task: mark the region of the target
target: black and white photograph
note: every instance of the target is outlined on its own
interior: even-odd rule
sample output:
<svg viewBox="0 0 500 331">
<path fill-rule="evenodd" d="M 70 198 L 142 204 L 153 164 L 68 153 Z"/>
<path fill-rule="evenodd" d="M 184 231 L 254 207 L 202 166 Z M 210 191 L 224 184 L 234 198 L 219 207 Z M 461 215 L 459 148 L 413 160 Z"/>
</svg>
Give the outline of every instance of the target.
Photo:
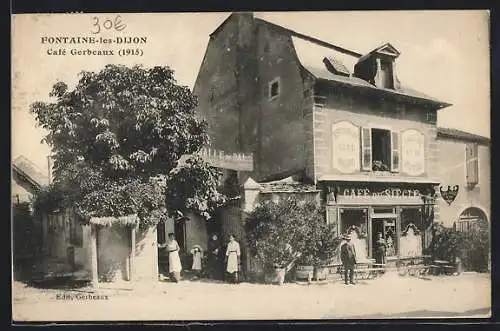
<svg viewBox="0 0 500 331">
<path fill-rule="evenodd" d="M 382 319 L 491 318 L 490 31 L 488 10 L 390 11 L 364 11 L 13 14 L 11 18 L 11 138 L 12 320 L 18 322 L 312 320 L 365 320 Z"/>
</svg>

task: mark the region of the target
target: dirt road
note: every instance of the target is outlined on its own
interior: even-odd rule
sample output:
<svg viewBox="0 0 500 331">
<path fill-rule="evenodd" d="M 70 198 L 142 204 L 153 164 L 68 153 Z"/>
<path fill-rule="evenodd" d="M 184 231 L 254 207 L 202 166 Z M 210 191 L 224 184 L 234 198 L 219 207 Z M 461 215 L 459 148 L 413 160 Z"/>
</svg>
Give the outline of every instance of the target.
<svg viewBox="0 0 500 331">
<path fill-rule="evenodd" d="M 13 289 L 13 320 L 29 321 L 146 320 L 214 320 L 242 319 L 246 320 L 265 319 L 324 319 L 406 317 L 462 317 L 467 316 L 488 317 L 491 305 L 491 284 L 489 274 L 470 273 L 457 276 L 429 277 L 424 279 L 388 274 L 376 280 L 362 281 L 355 285 L 345 285 L 341 283 L 302 285 L 297 284 L 269 285 L 243 283 L 236 285 L 199 281 L 183 281 L 178 284 L 162 282 L 136 285 L 132 289 L 129 284 L 105 286 L 95 291 L 88 289 L 73 290 L 37 289 L 28 287 L 16 282 Z"/>
</svg>

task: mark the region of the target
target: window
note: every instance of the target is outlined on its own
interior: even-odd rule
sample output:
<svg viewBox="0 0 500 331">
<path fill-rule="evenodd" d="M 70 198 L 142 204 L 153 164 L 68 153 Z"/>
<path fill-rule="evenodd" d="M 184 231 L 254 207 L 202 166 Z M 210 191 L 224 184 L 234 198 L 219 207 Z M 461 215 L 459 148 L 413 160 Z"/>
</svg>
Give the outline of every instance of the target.
<svg viewBox="0 0 500 331">
<path fill-rule="evenodd" d="M 83 230 L 80 221 L 79 217 L 74 211 L 69 214 L 70 236 L 70 243 L 75 246 L 81 247 L 82 246 L 83 236 Z"/>
<path fill-rule="evenodd" d="M 487 221 L 487 217 L 483 211 L 478 208 L 474 207 L 469 207 L 461 213 L 459 218 L 454 225 L 455 229 L 462 232 L 470 232 L 479 230 L 480 223 Z"/>
<path fill-rule="evenodd" d="M 467 233 L 472 232 L 473 229 L 477 228 L 477 219 L 473 218 L 469 219 L 463 218 L 465 219 L 460 219 L 455 225 L 456 230 L 460 232 L 464 232 Z"/>
<path fill-rule="evenodd" d="M 268 93 L 269 99 L 274 99 L 278 97 L 280 92 L 280 83 L 279 78 L 277 78 L 269 83 L 269 89 Z"/>
<path fill-rule="evenodd" d="M 478 184 L 479 169 L 478 150 L 478 143 L 468 143 L 466 146 L 466 177 L 467 185 L 471 188 Z"/>
<path fill-rule="evenodd" d="M 381 63 L 381 73 L 380 71 L 381 77 L 381 83 L 383 88 L 387 88 L 392 89 L 394 88 L 394 82 L 392 68 L 392 63 L 385 61 L 382 60 Z"/>
<path fill-rule="evenodd" d="M 431 124 L 436 124 L 437 120 L 437 112 L 435 111 L 431 111 L 427 113 L 426 114 L 426 120 Z"/>
<path fill-rule="evenodd" d="M 398 132 L 383 129 L 371 128 L 362 128 L 362 169 L 369 171 L 389 171 L 398 172 L 400 163 L 400 141 Z"/>
<path fill-rule="evenodd" d="M 347 234 L 351 235 L 352 243 L 355 245 L 357 257 L 360 260 L 366 260 L 368 253 L 367 223 L 367 218 L 368 214 L 365 209 L 351 209 L 343 208 L 339 210 L 340 214 L 340 229 L 342 234 Z"/>
</svg>

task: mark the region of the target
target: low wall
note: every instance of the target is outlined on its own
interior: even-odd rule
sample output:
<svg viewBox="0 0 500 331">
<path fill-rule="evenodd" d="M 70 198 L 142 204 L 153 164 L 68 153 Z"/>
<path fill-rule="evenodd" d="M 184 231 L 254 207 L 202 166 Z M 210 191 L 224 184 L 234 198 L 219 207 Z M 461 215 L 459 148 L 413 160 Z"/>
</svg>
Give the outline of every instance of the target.
<svg viewBox="0 0 500 331">
<path fill-rule="evenodd" d="M 109 227 L 99 227 L 97 233 L 97 239 L 98 255 L 97 259 L 98 263 L 98 269 L 99 281 L 127 280 L 128 276 L 128 260 L 130 249 L 130 229 L 118 225 L 114 225 Z"/>
<path fill-rule="evenodd" d="M 135 254 L 132 266 L 132 281 L 158 281 L 158 259 L 157 236 L 157 231 L 156 227 L 151 227 L 146 229 L 136 229 L 136 241 Z"/>
</svg>

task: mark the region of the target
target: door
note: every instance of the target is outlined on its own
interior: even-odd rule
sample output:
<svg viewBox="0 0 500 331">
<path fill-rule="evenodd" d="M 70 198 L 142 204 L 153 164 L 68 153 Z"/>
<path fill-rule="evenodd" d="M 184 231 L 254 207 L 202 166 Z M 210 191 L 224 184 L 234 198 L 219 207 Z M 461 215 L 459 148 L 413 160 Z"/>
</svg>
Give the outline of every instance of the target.
<svg viewBox="0 0 500 331">
<path fill-rule="evenodd" d="M 376 246 L 377 238 L 380 233 L 384 239 L 386 243 L 386 257 L 395 257 L 397 254 L 396 240 L 397 242 L 396 233 L 396 216 L 392 216 L 378 217 L 380 215 L 372 215 L 371 234 L 370 233 L 371 241 L 371 257 L 374 258 L 374 254 Z"/>
<path fill-rule="evenodd" d="M 386 242 L 386 256 L 389 257 L 395 257 L 397 254 L 397 249 L 396 245 L 397 241 L 396 234 L 396 220 L 395 218 L 393 219 L 384 219 L 383 222 L 383 230 L 384 238 Z"/>
</svg>

